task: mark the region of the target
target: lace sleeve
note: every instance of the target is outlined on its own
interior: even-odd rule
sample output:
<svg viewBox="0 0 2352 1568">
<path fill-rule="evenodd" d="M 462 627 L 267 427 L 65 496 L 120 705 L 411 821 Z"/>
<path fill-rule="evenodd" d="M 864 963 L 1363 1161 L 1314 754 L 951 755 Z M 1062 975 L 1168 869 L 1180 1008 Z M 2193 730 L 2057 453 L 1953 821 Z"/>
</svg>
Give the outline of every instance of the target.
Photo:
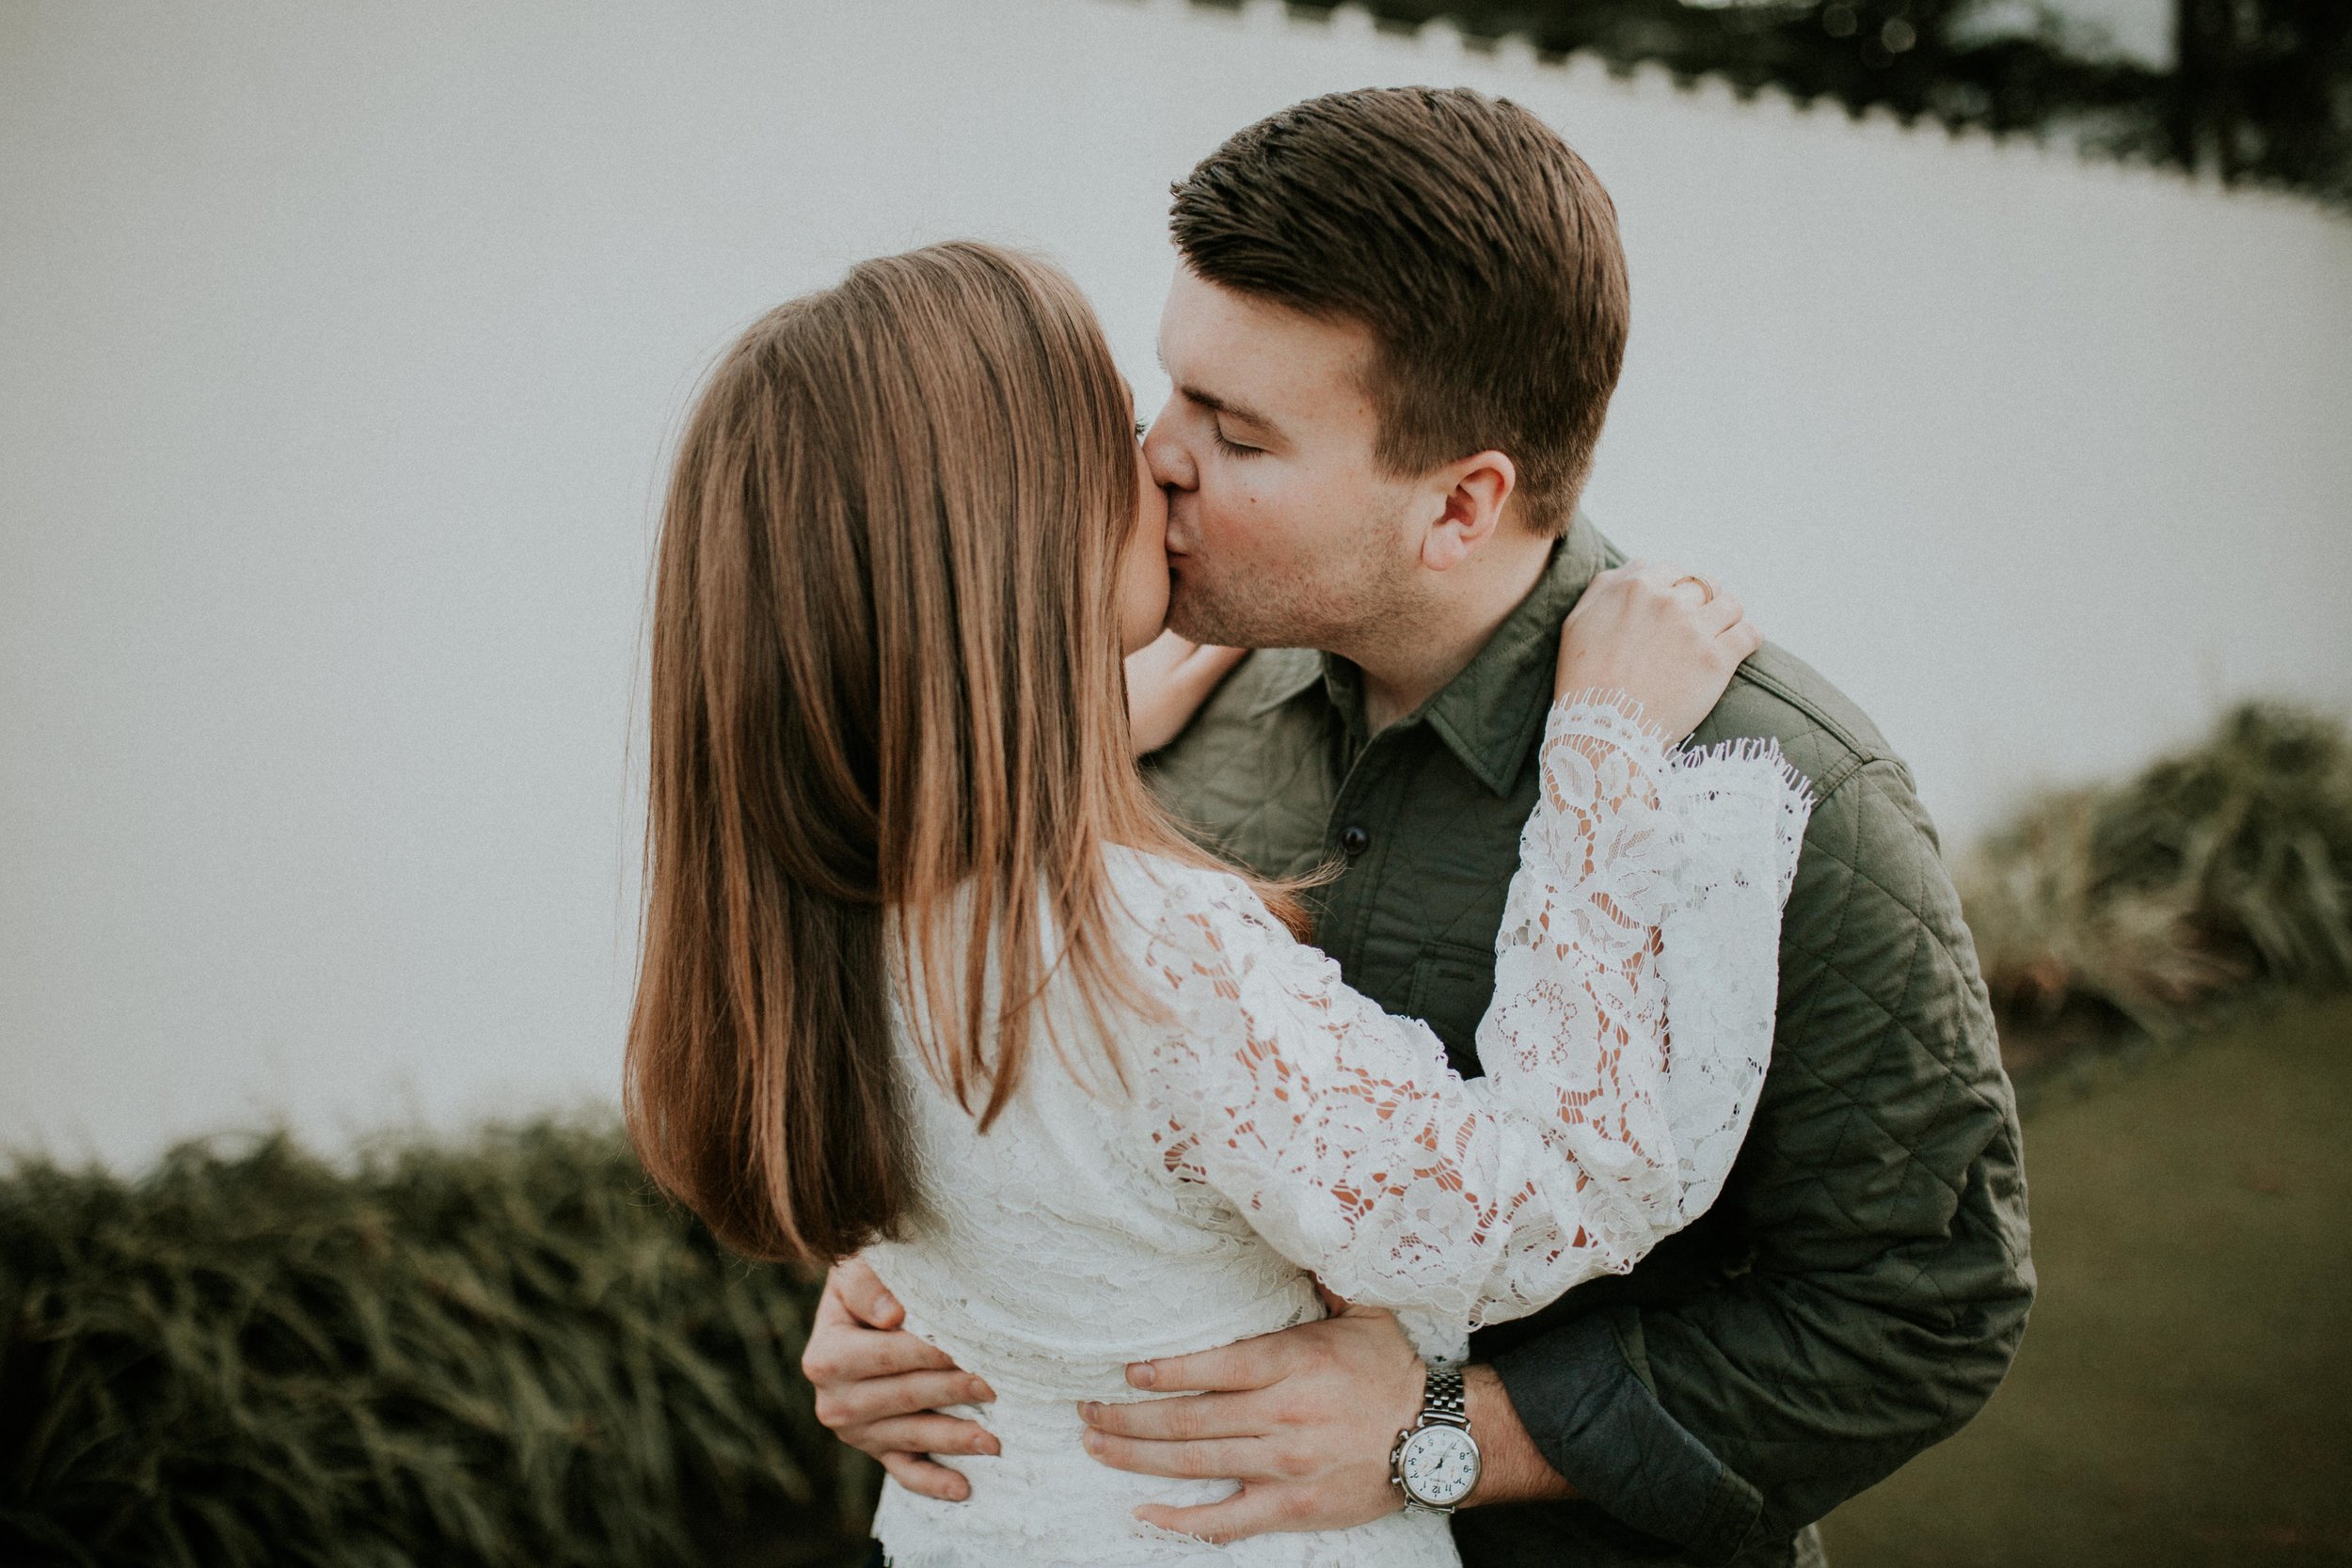
<svg viewBox="0 0 2352 1568">
<path fill-rule="evenodd" d="M 1173 1003 L 1142 1075 L 1166 1168 L 1216 1188 L 1275 1246 L 1347 1299 L 1478 1323 L 1524 1315 L 1587 1277 L 1623 1270 L 1713 1201 L 1752 1114 L 1771 1040 L 1777 927 L 1807 809 L 1793 777 L 1770 745 L 1671 759 L 1621 703 L 1576 698 L 1554 706 L 1542 745 L 1542 783 L 1498 939 L 1497 990 L 1477 1039 L 1486 1078 L 1461 1080 L 1424 1023 L 1391 1016 L 1343 983 L 1334 960 L 1295 942 L 1238 879 L 1217 879 L 1209 897 L 1170 898 L 1155 924 L 1146 971 Z M 1669 1048 L 1669 981 L 1679 1033 Z"/>
</svg>

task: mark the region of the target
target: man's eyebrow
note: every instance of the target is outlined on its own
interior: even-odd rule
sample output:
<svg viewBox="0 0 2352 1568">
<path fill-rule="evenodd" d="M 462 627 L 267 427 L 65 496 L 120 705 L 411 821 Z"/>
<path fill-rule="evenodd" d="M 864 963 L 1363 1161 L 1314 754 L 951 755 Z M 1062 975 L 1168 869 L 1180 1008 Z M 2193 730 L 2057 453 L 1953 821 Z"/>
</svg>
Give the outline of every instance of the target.
<svg viewBox="0 0 2352 1568">
<path fill-rule="evenodd" d="M 1247 405 L 1216 395 L 1196 386 L 1178 382 L 1177 391 L 1187 400 L 1209 410 L 1269 432 L 1279 432 L 1280 427 L 1276 421 Z"/>
</svg>

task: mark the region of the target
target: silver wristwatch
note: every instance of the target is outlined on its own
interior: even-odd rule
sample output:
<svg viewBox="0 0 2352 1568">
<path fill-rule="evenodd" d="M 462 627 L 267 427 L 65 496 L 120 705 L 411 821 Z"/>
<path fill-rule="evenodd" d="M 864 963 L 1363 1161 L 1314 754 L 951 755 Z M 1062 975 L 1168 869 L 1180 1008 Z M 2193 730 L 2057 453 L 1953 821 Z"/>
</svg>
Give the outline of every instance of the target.
<svg viewBox="0 0 2352 1568">
<path fill-rule="evenodd" d="M 1481 1472 L 1481 1452 L 1470 1433 L 1461 1369 L 1431 1365 L 1427 1368 L 1422 1408 L 1415 1424 L 1401 1432 L 1391 1455 L 1391 1481 L 1404 1497 L 1406 1511 L 1450 1515 L 1476 1485 Z"/>
</svg>

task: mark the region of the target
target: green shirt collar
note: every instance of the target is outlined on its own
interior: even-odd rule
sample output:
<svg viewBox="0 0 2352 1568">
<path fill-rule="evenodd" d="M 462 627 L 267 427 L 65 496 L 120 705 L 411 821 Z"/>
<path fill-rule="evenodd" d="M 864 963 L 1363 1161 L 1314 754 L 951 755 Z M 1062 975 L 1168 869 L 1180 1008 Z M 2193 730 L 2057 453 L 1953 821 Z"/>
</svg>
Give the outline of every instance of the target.
<svg viewBox="0 0 2352 1568">
<path fill-rule="evenodd" d="M 1420 708 L 1392 726 L 1397 731 L 1422 722 L 1438 735 L 1469 771 L 1498 796 L 1508 796 L 1548 712 L 1558 647 L 1558 627 L 1593 577 L 1607 565 L 1614 551 L 1580 510 L 1537 582 L 1465 668 Z M 1360 673 L 1347 659 L 1309 650 L 1276 650 L 1261 657 L 1276 660 L 1255 711 L 1263 714 L 1318 686 L 1359 743 L 1363 739 Z"/>
</svg>

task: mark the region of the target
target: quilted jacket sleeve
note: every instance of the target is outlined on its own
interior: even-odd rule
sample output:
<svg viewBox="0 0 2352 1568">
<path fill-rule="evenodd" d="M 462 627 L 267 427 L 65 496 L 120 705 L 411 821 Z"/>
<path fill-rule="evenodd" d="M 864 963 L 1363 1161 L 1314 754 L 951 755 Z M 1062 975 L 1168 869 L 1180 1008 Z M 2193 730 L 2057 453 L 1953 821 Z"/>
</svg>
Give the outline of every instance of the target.
<svg viewBox="0 0 2352 1568">
<path fill-rule="evenodd" d="M 2021 1336 L 2032 1291 L 2017 1124 L 1971 945 L 1930 827 L 1899 762 L 1856 758 L 1841 778 L 1823 780 L 1783 927 L 1775 1058 L 1747 1146 L 1719 1209 L 1748 1241 L 1750 1266 L 1715 1288 L 1577 1309 L 1573 1294 L 1542 1333 L 1493 1356 L 1496 1367 L 1539 1449 L 1612 1522 L 1673 1547 L 1670 1561 L 1761 1560 L 1798 1529 L 1965 1423 L 1998 1386 Z"/>
</svg>

